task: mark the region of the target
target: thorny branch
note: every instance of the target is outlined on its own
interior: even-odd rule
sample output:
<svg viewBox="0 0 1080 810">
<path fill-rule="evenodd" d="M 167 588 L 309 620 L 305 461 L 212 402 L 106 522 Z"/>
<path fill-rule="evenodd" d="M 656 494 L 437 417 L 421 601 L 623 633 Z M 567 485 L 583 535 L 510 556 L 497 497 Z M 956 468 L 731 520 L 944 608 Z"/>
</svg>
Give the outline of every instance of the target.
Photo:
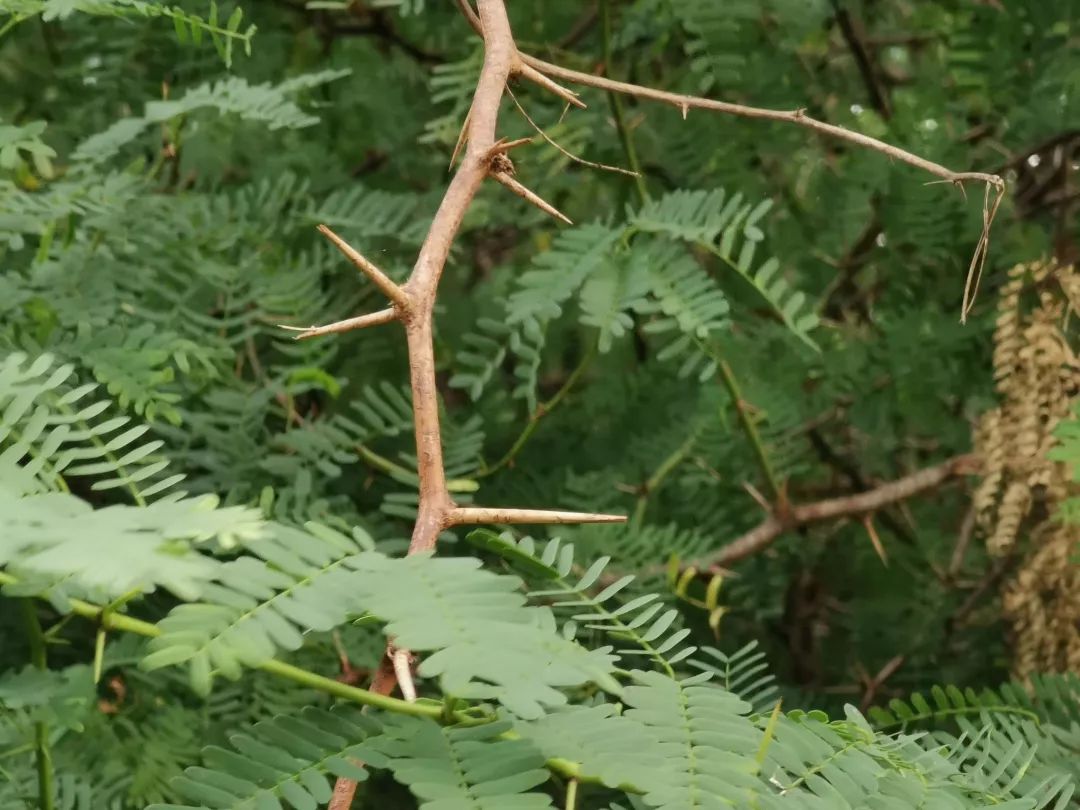
<svg viewBox="0 0 1080 810">
<path fill-rule="evenodd" d="M 939 486 L 951 478 L 973 474 L 978 470 L 978 458 L 973 455 L 961 455 L 936 466 L 927 468 L 861 493 L 790 507 L 780 512 L 772 514 L 754 528 L 706 557 L 688 564 L 698 570 L 717 574 L 731 564 L 761 551 L 787 531 L 808 524 L 848 517 L 861 517 L 869 515 L 885 507 Z"/>
<path fill-rule="evenodd" d="M 419 480 L 419 507 L 408 553 L 424 552 L 433 548 L 441 531 L 451 526 L 477 522 L 517 523 L 622 522 L 621 516 L 535 510 L 463 508 L 454 504 L 447 487 L 439 425 L 432 322 L 437 287 L 452 245 L 466 212 L 484 180 L 490 177 L 561 221 L 570 221 L 513 177 L 513 166 L 504 153 L 513 145 L 496 138 L 499 107 L 509 79 L 517 74 L 575 106 L 585 106 L 576 94 L 557 82 L 564 81 L 669 104 L 678 107 L 685 117 L 691 108 L 791 123 L 886 154 L 954 184 L 978 180 L 1003 193 L 1004 183 L 999 176 L 974 172 L 953 172 L 945 167 L 868 136 L 810 118 L 803 110 L 777 111 L 666 92 L 571 70 L 520 53 L 513 38 L 504 0 L 478 0 L 476 12 L 467 0 L 456 2 L 485 43 L 484 61 L 463 131 L 464 155 L 438 208 L 408 281 L 399 286 L 327 228 L 320 228 L 390 300 L 392 308 L 334 324 L 302 330 L 298 337 L 313 337 L 400 320 L 406 333 Z M 718 565 L 752 552 L 770 542 L 793 521 L 802 522 L 859 511 L 872 511 L 876 506 L 873 492 L 840 501 L 867 501 L 860 507 L 827 503 L 792 509 L 782 521 L 773 517 L 752 533 L 720 551 L 710 562 Z M 375 677 L 370 691 L 385 695 L 392 693 L 407 653 L 390 645 Z M 941 468 L 933 484 L 923 482 L 933 471 L 915 475 L 905 486 L 912 494 L 957 473 L 956 461 Z M 350 805 L 355 785 L 339 779 L 329 810 L 343 810 Z M 982 266 L 991 218 L 988 202 L 983 235 L 971 271 Z M 904 480 L 891 485 L 904 490 Z"/>
</svg>

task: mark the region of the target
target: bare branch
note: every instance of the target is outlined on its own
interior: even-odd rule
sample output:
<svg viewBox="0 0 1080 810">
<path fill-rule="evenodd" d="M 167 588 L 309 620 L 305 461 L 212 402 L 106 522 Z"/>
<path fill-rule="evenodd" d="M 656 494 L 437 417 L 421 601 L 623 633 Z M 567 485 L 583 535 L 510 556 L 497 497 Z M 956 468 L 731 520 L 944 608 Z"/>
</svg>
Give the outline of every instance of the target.
<svg viewBox="0 0 1080 810">
<path fill-rule="evenodd" d="M 628 519 L 624 516 L 618 515 L 530 509 L 463 507 L 456 507 L 447 514 L 448 525 L 503 524 L 572 524 L 595 523 L 624 523 Z"/>
<path fill-rule="evenodd" d="M 337 247 L 353 264 L 372 280 L 375 285 L 399 308 L 408 313 L 411 303 L 408 293 L 394 282 L 382 271 L 362 255 L 324 224 L 320 224 L 316 228 Z"/>
<path fill-rule="evenodd" d="M 395 308 L 389 308 L 375 312 L 321 326 L 299 327 L 284 325 L 278 325 L 283 329 L 298 332 L 293 339 L 300 340 L 330 334 L 336 334 L 383 324 L 398 320 L 399 316 Z"/>
<path fill-rule="evenodd" d="M 984 182 L 999 188 L 1004 188 L 1004 181 L 999 175 L 979 172 L 958 172 L 882 141 L 840 126 L 819 121 L 806 115 L 804 110 L 775 110 L 674 93 L 569 69 L 526 54 L 518 54 L 522 64 L 546 77 L 671 105 L 685 113 L 690 109 L 704 109 L 749 118 L 770 120 L 795 124 L 877 151 L 921 169 L 949 182 L 958 183 L 966 181 Z M 477 33 L 483 33 L 482 25 L 467 0 L 458 0 L 458 6 Z M 533 74 L 524 70 L 521 75 L 532 80 Z"/>
<path fill-rule="evenodd" d="M 774 514 L 745 534 L 706 557 L 686 564 L 699 570 L 713 572 L 762 550 L 787 531 L 803 525 L 846 517 L 860 517 L 871 514 L 884 507 L 937 487 L 952 478 L 975 473 L 978 469 L 978 458 L 972 454 L 955 457 L 940 465 L 925 469 L 859 494 L 791 507 L 782 518 Z"/>
<path fill-rule="evenodd" d="M 795 124 L 823 134 L 880 152 L 890 157 L 928 172 L 948 182 L 959 183 L 967 181 L 981 182 L 1004 189 L 1004 180 L 998 175 L 979 172 L 957 172 L 888 143 L 838 125 L 829 124 L 807 116 L 803 109 L 789 110 L 774 110 L 674 93 L 610 79 L 562 67 L 522 53 L 521 58 L 525 64 L 546 75 L 574 83 L 672 105 L 685 112 L 691 109 L 704 109 L 747 118 L 762 119 Z"/>
</svg>

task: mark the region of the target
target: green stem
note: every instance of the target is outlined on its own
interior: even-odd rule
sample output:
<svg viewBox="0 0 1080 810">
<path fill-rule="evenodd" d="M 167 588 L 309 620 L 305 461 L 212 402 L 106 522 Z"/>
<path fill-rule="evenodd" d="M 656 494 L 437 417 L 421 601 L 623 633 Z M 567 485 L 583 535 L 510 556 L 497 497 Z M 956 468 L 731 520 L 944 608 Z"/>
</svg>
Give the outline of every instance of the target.
<svg viewBox="0 0 1080 810">
<path fill-rule="evenodd" d="M 649 197 L 635 145 L 625 121 L 622 98 L 619 94 L 610 91 L 608 98 L 618 134 L 630 168 L 635 174 L 635 187 L 641 203 L 645 203 Z M 607 74 L 611 78 L 612 66 L 610 0 L 602 0 L 602 10 L 603 56 Z"/>
<path fill-rule="evenodd" d="M 696 428 L 678 448 L 665 458 L 643 485 L 641 493 L 638 497 L 632 521 L 636 525 L 640 525 L 643 521 L 649 498 L 661 485 L 666 478 L 677 466 L 683 462 L 693 449 L 699 436 Z"/>
<path fill-rule="evenodd" d="M 54 793 L 53 789 L 54 769 L 49 743 L 48 725 L 44 719 L 34 723 L 39 805 L 42 810 L 54 810 Z M 32 600 L 28 599 L 20 599 L 25 627 L 30 648 L 31 662 L 36 669 L 43 672 L 47 670 L 47 656 L 43 631 Z"/>
<path fill-rule="evenodd" d="M 724 384 L 734 404 L 741 423 L 750 442 L 758 463 L 762 470 L 771 494 L 775 501 L 780 502 L 784 497 L 760 436 L 756 425 L 751 417 L 748 407 L 742 397 L 738 383 L 728 363 L 724 359 L 719 359 L 719 367 Z"/>
<path fill-rule="evenodd" d="M 498 462 L 479 473 L 477 477 L 487 477 L 510 464 L 529 440 L 543 417 L 547 415 L 560 404 L 581 377 L 595 356 L 596 349 L 594 344 L 588 350 L 557 392 L 548 400 L 540 404 L 530 416 L 527 424 L 508 451 Z"/>
<path fill-rule="evenodd" d="M 396 480 L 415 486 L 419 486 L 419 476 L 414 472 L 376 453 L 363 445 L 357 445 L 356 449 L 359 456 L 372 467 L 385 473 Z M 449 479 L 446 483 L 448 492 L 476 492 L 480 487 L 474 479 Z"/>
<path fill-rule="evenodd" d="M 566 793 L 565 810 L 576 810 L 578 786 L 579 782 L 576 778 L 571 778 L 567 785 Z"/>
</svg>

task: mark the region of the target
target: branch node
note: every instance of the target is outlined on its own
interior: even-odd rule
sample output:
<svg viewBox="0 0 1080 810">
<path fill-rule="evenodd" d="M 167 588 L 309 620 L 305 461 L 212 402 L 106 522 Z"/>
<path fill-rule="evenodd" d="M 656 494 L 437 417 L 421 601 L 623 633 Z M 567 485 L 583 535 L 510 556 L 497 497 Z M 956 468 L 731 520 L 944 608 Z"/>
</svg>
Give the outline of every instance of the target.
<svg viewBox="0 0 1080 810">
<path fill-rule="evenodd" d="M 408 312 L 411 302 L 408 293 L 401 287 L 393 281 L 381 270 L 362 255 L 324 224 L 319 224 L 316 229 L 328 239 L 390 299 L 394 304 L 404 312 Z"/>
</svg>

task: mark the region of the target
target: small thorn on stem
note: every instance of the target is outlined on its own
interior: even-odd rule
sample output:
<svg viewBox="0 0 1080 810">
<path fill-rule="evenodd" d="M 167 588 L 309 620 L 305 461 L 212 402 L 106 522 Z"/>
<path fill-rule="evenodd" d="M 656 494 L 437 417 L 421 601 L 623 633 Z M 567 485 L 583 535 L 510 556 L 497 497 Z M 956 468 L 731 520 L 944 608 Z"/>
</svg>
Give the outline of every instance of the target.
<svg viewBox="0 0 1080 810">
<path fill-rule="evenodd" d="M 399 315 L 396 309 L 390 308 L 363 315 L 322 326 L 298 327 L 279 324 L 279 328 L 299 333 L 293 337 L 297 340 L 301 340 L 324 335 L 342 333 L 371 326 L 381 325 L 398 319 Z"/>
<path fill-rule="evenodd" d="M 567 224 L 573 224 L 571 220 L 536 194 L 505 172 L 493 171 L 489 175 L 516 194 L 551 216 Z"/>
<path fill-rule="evenodd" d="M 409 650 L 402 648 L 396 648 L 391 657 L 393 668 L 398 685 L 405 700 L 411 703 L 416 701 L 417 695 L 411 669 L 413 657 Z"/>
<path fill-rule="evenodd" d="M 381 270 L 373 264 L 324 224 L 320 224 L 316 228 L 328 239 L 359 269 L 398 307 L 404 311 L 408 310 L 411 302 L 408 293 L 391 279 Z"/>
<path fill-rule="evenodd" d="M 447 517 L 448 525 L 503 524 L 569 524 L 592 523 L 623 523 L 627 520 L 626 516 L 605 514 L 529 509 L 466 507 L 456 507 L 450 511 Z"/>
</svg>

